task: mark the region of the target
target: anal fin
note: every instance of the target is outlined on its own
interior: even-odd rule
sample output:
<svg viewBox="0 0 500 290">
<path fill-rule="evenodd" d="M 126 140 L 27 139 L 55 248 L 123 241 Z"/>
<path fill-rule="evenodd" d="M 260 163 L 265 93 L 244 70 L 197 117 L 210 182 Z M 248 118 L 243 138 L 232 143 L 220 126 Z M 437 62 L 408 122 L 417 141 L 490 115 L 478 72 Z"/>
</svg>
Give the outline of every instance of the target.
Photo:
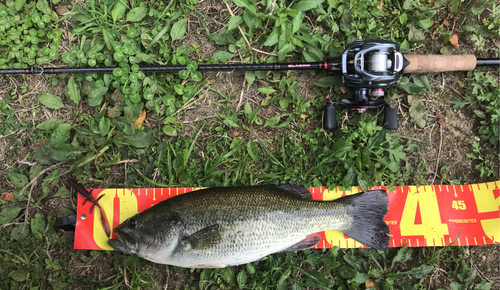
<svg viewBox="0 0 500 290">
<path fill-rule="evenodd" d="M 322 236 L 318 233 L 314 233 L 307 236 L 305 239 L 298 243 L 282 251 L 285 252 L 290 252 L 303 250 L 308 249 L 316 245 L 320 242 Z"/>
</svg>

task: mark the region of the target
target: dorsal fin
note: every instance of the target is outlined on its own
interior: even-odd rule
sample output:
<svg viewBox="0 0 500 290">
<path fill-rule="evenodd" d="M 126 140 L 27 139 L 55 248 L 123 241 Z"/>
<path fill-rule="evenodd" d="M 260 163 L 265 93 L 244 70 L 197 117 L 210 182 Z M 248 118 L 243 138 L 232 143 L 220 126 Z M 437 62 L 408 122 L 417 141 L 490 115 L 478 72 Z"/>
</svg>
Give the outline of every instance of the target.
<svg viewBox="0 0 500 290">
<path fill-rule="evenodd" d="M 298 198 L 311 200 L 312 199 L 312 195 L 310 191 L 304 187 L 300 185 L 292 184 L 284 184 L 280 185 L 272 185 L 275 187 L 279 189 L 283 190 L 292 195 Z"/>
</svg>

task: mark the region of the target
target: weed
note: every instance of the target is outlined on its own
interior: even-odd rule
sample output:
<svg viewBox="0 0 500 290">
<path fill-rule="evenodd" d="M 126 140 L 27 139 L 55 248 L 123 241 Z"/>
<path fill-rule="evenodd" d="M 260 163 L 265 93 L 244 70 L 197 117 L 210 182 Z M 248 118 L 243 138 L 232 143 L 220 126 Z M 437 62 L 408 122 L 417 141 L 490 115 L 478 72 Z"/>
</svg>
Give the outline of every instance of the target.
<svg viewBox="0 0 500 290">
<path fill-rule="evenodd" d="M 5 135 L 9 134 L 13 131 L 16 131 L 20 129 L 21 125 L 19 124 L 15 124 L 14 120 L 15 110 L 11 108 L 10 108 L 9 104 L 11 103 L 11 99 L 9 98 L 2 98 L 0 101 L 0 133 L 5 134 Z"/>
<path fill-rule="evenodd" d="M 487 155 L 485 156 L 481 153 L 481 149 L 479 143 L 475 141 L 472 145 L 473 147 L 473 151 L 475 154 L 471 153 L 467 153 L 466 156 L 470 158 L 479 162 L 475 167 L 480 173 L 481 178 L 485 177 L 489 177 L 495 174 L 495 172 L 491 166 L 492 162 L 495 157 L 491 155 Z"/>
<path fill-rule="evenodd" d="M 24 68 L 28 65 L 43 65 L 59 58 L 58 50 L 59 46 L 62 42 L 61 36 L 62 32 L 59 28 L 50 26 L 51 22 L 59 20 L 56 14 L 49 7 L 46 0 L 38 3 L 34 2 L 27 3 L 21 2 L 17 2 L 9 7 L 0 6 L 0 44 L 3 48 L 0 51 L 0 68 L 7 68 L 11 66 L 15 68 Z M 25 8 L 29 13 L 20 14 Z"/>
<path fill-rule="evenodd" d="M 450 171 L 451 167 L 452 166 L 446 165 L 442 167 L 441 167 L 440 171 L 441 175 L 441 184 L 444 184 L 444 181 L 451 185 L 459 185 L 460 183 L 461 182 L 457 179 L 449 180 L 447 177 L 447 173 Z"/>
<path fill-rule="evenodd" d="M 498 79 L 487 73 L 481 72 L 468 72 L 469 82 L 471 89 L 467 99 L 458 99 L 454 101 L 454 108 L 463 108 L 465 107 L 473 109 L 474 113 L 479 119 L 479 128 L 478 132 L 482 141 L 487 142 L 494 147 L 498 147 L 500 143 L 500 88 Z M 475 167 L 479 172 L 481 178 L 486 177 L 494 176 L 495 172 L 491 165 L 498 156 L 489 154 L 484 155 L 481 151 L 479 142 L 473 142 L 473 153 L 465 154 L 470 158 L 479 162 Z"/>
<path fill-rule="evenodd" d="M 14 227 L 9 227 L 3 231 L 10 235 L 10 239 L 0 239 L 2 263 L 3 266 L 0 272 L 0 287 L 5 288 L 14 287 L 19 289 L 25 287 L 37 287 L 46 288 L 49 284 L 53 287 L 64 286 L 68 285 L 69 275 L 61 275 L 61 263 L 64 263 L 62 259 L 52 259 L 44 258 L 44 253 L 50 250 L 54 247 L 54 243 L 46 243 L 43 237 L 52 238 L 57 235 L 53 227 L 54 221 L 53 217 L 49 217 L 48 221 L 42 213 L 35 214 L 31 221 L 31 225 L 26 225 L 17 217 L 21 209 L 14 207 L 8 207 L 3 209 L 0 215 L 0 221 L 2 224 L 12 222 L 17 225 Z"/>
<path fill-rule="evenodd" d="M 454 270 L 449 273 L 449 278 L 453 278 L 459 281 L 450 282 L 449 287 L 453 290 L 471 289 L 478 290 L 487 290 L 491 289 L 492 284 L 484 280 L 478 283 L 475 282 L 477 274 L 477 270 L 475 268 L 472 272 L 469 266 L 469 261 L 462 259 L 455 261 L 457 266 Z M 439 288 L 438 290 L 443 290 L 443 288 Z"/>
<path fill-rule="evenodd" d="M 479 132 L 482 139 L 489 142 L 493 146 L 498 146 L 500 139 L 500 100 L 499 96 L 500 92 L 500 87 L 497 79 L 489 74 L 481 72 L 476 72 L 472 73 L 468 73 L 469 77 L 473 77 L 474 82 L 470 78 L 469 83 L 472 89 L 468 99 L 464 100 L 459 99 L 454 101 L 454 108 L 462 108 L 466 106 L 474 108 L 474 113 L 481 119 L 480 124 Z"/>
</svg>

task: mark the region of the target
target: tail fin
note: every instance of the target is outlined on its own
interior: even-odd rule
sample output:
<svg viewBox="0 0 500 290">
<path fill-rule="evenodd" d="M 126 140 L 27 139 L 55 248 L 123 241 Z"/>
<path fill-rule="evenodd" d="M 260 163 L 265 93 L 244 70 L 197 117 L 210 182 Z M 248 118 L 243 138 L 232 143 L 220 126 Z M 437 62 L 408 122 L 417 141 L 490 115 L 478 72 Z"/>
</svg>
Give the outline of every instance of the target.
<svg viewBox="0 0 500 290">
<path fill-rule="evenodd" d="M 367 246 L 374 248 L 378 250 L 382 250 L 388 247 L 390 242 L 390 231 L 388 226 L 383 219 L 388 211 L 388 205 L 389 205 L 387 193 L 385 190 L 374 190 L 342 198 L 345 203 L 351 206 L 350 214 L 353 216 L 353 221 L 348 229 L 342 230 L 345 234 Z"/>
</svg>

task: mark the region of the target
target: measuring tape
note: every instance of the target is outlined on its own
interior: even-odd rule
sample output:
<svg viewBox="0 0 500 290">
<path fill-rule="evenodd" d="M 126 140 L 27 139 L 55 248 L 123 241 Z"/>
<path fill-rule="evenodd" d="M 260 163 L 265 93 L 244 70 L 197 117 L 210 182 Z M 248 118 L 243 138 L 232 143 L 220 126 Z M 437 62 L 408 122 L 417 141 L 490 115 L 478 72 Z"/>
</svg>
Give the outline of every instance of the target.
<svg viewBox="0 0 500 290">
<path fill-rule="evenodd" d="M 389 203 L 389 211 L 385 218 L 391 233 L 390 247 L 421 247 L 453 245 L 454 246 L 498 244 L 500 235 L 500 181 L 486 183 L 462 185 L 405 186 L 397 187 L 392 191 L 388 191 Z M 92 194 L 96 199 L 100 196 L 105 195 L 98 201 L 106 214 L 109 223 L 113 229 L 130 217 L 168 198 L 203 188 L 136 188 L 134 189 L 94 189 Z M 118 239 L 114 233 L 107 237 L 103 229 L 99 211 L 95 210 L 89 215 L 90 201 L 82 206 L 83 198 L 78 195 L 78 204 L 75 233 L 74 249 L 113 250 L 106 242 L 111 238 Z M 322 239 L 315 248 L 329 248 L 336 246 L 343 248 L 366 248 L 362 244 L 348 237 L 341 232 L 331 231 L 320 232 Z M 328 190 L 324 187 L 310 188 L 314 200 L 332 200 L 340 197 L 357 193 L 363 191 L 358 187 L 353 187 L 351 191 Z M 378 186 L 371 189 L 388 189 Z"/>
</svg>

